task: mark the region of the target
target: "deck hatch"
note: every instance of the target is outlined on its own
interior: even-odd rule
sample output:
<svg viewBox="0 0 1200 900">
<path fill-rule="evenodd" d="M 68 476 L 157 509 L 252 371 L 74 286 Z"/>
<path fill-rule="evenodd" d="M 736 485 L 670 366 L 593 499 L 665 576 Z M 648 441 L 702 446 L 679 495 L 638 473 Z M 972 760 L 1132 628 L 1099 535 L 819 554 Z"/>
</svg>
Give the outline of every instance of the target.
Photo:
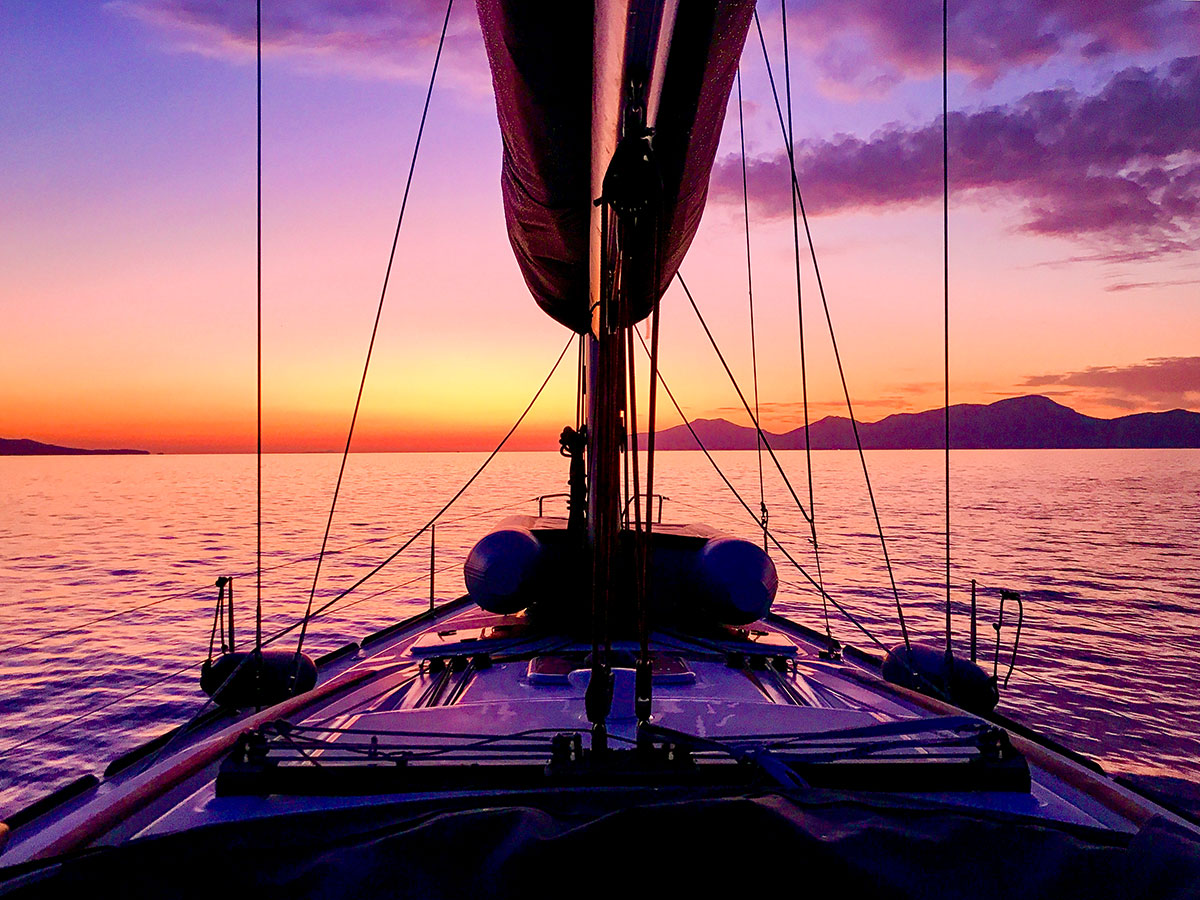
<svg viewBox="0 0 1200 900">
<path fill-rule="evenodd" d="M 446 628 L 426 632 L 419 637 L 411 648 L 412 655 L 418 658 L 443 657 L 496 651 L 533 637 L 528 621 L 521 617 L 479 616 L 460 623 L 450 622 Z"/>
<path fill-rule="evenodd" d="M 570 654 L 549 654 L 537 656 L 530 660 L 526 675 L 529 683 L 539 685 L 568 685 L 571 671 L 585 669 L 589 666 L 584 653 Z M 652 653 L 652 683 L 661 685 L 674 684 L 695 684 L 696 675 L 681 656 L 670 654 Z M 634 665 L 631 659 L 629 667 Z"/>
</svg>

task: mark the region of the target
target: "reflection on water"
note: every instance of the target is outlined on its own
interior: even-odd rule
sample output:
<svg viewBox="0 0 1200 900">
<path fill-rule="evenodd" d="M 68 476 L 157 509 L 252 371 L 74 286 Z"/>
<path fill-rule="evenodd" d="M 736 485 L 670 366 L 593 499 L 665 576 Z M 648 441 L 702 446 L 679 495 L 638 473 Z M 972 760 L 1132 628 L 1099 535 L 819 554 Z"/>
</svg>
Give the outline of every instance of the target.
<svg viewBox="0 0 1200 900">
<path fill-rule="evenodd" d="M 79 775 L 100 770 L 107 761 L 186 716 L 200 700 L 196 671 L 208 648 L 217 575 L 235 574 L 239 636 L 251 640 L 254 617 L 254 459 L 247 456 L 0 458 L 5 498 L 0 538 L 0 815 Z M 1020 658 L 1001 708 L 1104 762 L 1110 770 L 1200 776 L 1200 632 L 1200 561 L 1195 542 L 1200 513 L 1200 451 L 962 451 L 954 454 L 952 582 L 956 648 L 967 651 L 969 580 L 978 579 L 980 654 L 991 666 L 999 587 L 1020 590 L 1027 604 Z M 367 454 L 351 458 L 317 598 L 318 605 L 360 578 L 435 513 L 481 461 L 477 454 Z M 872 477 L 909 629 L 918 638 L 940 641 L 944 623 L 942 460 L 937 452 L 871 452 Z M 823 450 L 812 454 L 821 569 L 828 590 L 887 646 L 899 640 L 895 608 L 855 454 Z M 262 592 L 265 634 L 272 634 L 303 614 L 338 460 L 334 455 L 280 455 L 265 458 Z M 445 599 L 462 591 L 461 561 L 472 542 L 505 512 L 533 512 L 535 496 L 565 489 L 565 460 L 549 453 L 501 455 L 436 529 L 435 593 Z M 407 553 L 313 624 L 306 647 L 317 655 L 424 608 L 429 602 L 430 540 L 423 535 Z M 656 483 L 667 496 L 666 521 L 704 521 L 749 536 L 756 527 L 699 453 L 660 453 Z M 815 573 L 808 529 L 779 477 L 768 472 L 766 489 L 771 528 L 805 567 Z M 776 555 L 783 584 L 775 609 L 816 627 L 823 623 L 819 596 Z M 760 496 L 755 453 L 717 453 L 722 468 L 755 510 Z M 800 495 L 807 499 L 802 452 L 779 453 Z M 831 610 L 831 628 L 842 641 L 870 644 L 847 620 Z M 1001 676 L 1014 631 L 1007 623 L 1002 635 Z"/>
</svg>

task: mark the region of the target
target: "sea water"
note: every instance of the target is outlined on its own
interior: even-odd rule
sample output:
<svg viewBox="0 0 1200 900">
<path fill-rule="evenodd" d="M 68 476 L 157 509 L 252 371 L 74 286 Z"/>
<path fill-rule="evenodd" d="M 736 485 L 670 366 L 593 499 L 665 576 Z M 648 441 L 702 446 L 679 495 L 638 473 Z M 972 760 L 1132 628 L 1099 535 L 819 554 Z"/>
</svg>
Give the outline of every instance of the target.
<svg viewBox="0 0 1200 900">
<path fill-rule="evenodd" d="M 201 704 L 197 669 L 208 653 L 219 576 L 234 576 L 236 638 L 242 647 L 254 639 L 257 600 L 254 456 L 174 455 L 170 456 L 0 458 L 0 818 L 61 784 L 102 769 L 113 757 L 170 728 Z M 1100 760 L 1110 771 L 1200 777 L 1200 450 L 1055 450 L 1051 451 L 958 451 L 953 454 L 951 498 L 953 640 L 957 652 L 969 653 L 970 582 L 977 582 L 977 651 L 982 664 L 1006 677 L 1016 631 L 1016 608 L 1007 603 L 996 656 L 999 589 L 1020 591 L 1026 609 L 1016 661 L 999 709 Z M 351 456 L 316 588 L 313 577 L 340 457 L 333 455 L 269 455 L 263 459 L 261 625 L 267 637 L 296 622 L 310 601 L 318 608 L 367 575 L 429 521 L 478 468 L 484 454 L 359 454 Z M 852 451 L 813 452 L 813 495 L 820 573 L 827 591 L 863 628 L 829 606 L 828 627 L 842 641 L 877 650 L 900 641 L 897 596 L 912 640 L 941 645 L 945 626 L 945 499 L 942 455 L 933 451 L 870 451 L 869 473 L 896 586 L 893 592 L 859 459 Z M 565 491 L 566 461 L 553 452 L 501 454 L 427 534 L 310 624 L 305 650 L 319 655 L 463 591 L 462 562 L 470 545 L 504 515 L 537 512 L 537 496 Z M 810 503 L 804 452 L 779 453 L 787 484 L 764 456 L 761 483 L 757 453 L 717 452 L 715 460 L 750 509 L 743 506 L 700 452 L 660 453 L 654 489 L 664 495 L 663 520 L 706 523 L 758 540 L 760 504 L 766 503 L 769 527 L 805 572 L 771 548 L 782 579 L 775 610 L 823 630 L 826 610 L 807 579 L 819 577 L 811 530 L 796 503 Z M 562 514 L 562 498 L 550 498 L 545 512 Z"/>
</svg>

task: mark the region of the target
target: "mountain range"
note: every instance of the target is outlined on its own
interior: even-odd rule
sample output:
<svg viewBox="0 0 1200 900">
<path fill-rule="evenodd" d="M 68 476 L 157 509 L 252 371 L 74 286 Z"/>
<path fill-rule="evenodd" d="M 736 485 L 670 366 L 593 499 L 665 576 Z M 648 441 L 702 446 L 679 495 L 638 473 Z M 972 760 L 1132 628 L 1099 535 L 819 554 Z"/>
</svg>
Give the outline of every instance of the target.
<svg viewBox="0 0 1200 900">
<path fill-rule="evenodd" d="M 134 449 L 80 449 L 44 443 L 29 439 L 14 439 L 0 438 L 0 456 L 8 455 L 30 456 L 35 455 L 147 455 L 150 451 Z"/>
<path fill-rule="evenodd" d="M 1191 448 L 1200 448 L 1200 413 L 1178 409 L 1167 412 L 1133 414 L 1111 419 L 1087 416 L 1043 396 L 1022 396 L 985 404 L 959 404 L 950 407 L 950 445 L 957 449 Z M 858 430 L 864 449 L 941 449 L 944 445 L 944 412 L 940 408 L 917 413 L 893 414 L 873 423 L 858 422 Z M 712 450 L 741 450 L 757 448 L 755 428 L 736 425 L 723 419 L 696 419 L 690 424 L 705 448 Z M 830 416 L 810 424 L 812 449 L 852 449 L 856 446 L 850 418 Z M 681 425 L 658 432 L 655 448 L 667 450 L 694 450 L 700 448 L 687 426 Z M 801 427 L 782 433 L 763 432 L 769 445 L 776 450 L 804 449 L 805 429 Z"/>
</svg>

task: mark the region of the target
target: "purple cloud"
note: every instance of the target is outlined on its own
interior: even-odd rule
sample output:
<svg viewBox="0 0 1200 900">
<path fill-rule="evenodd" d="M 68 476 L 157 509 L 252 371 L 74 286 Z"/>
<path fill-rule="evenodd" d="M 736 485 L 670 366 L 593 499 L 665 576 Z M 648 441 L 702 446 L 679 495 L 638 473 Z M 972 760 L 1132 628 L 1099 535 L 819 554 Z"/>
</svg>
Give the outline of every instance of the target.
<svg viewBox="0 0 1200 900">
<path fill-rule="evenodd" d="M 263 42 L 265 54 L 288 58 L 310 69 L 340 71 L 366 77 L 423 81 L 428 78 L 431 55 L 436 45 L 446 8 L 446 0 L 406 0 L 401 4 L 386 0 L 289 0 L 287 3 L 263 4 Z M 255 47 L 255 14 L 253 4 L 223 2 L 219 0 L 112 0 L 107 8 L 141 21 L 164 33 L 174 45 L 187 51 L 235 59 L 253 58 Z M 443 71 L 460 86 L 490 88 L 490 80 L 473 3 L 458 3 L 451 16 L 442 62 Z"/>
<path fill-rule="evenodd" d="M 1200 279 L 1182 279 L 1180 280 L 1173 280 L 1150 282 L 1126 282 L 1113 284 L 1104 288 L 1108 292 L 1121 292 L 1151 288 L 1155 288 L 1181 286 L 1200 285 Z"/>
<path fill-rule="evenodd" d="M 914 382 L 890 385 L 886 392 L 869 398 L 854 399 L 854 409 L 861 422 L 863 411 L 874 410 L 881 415 L 918 410 L 918 403 L 927 399 L 942 387 L 942 382 Z M 803 403 L 796 401 L 762 401 L 759 406 L 760 420 L 765 430 L 775 427 L 794 427 L 803 424 Z M 808 406 L 810 421 L 815 421 L 826 416 L 847 416 L 846 405 L 842 397 L 828 400 L 810 399 Z M 743 406 L 725 406 L 712 409 L 711 413 L 732 421 L 748 420 Z"/>
<path fill-rule="evenodd" d="M 1038 65 L 1055 55 L 1068 52 L 1088 61 L 1119 51 L 1140 52 L 1200 37 L 1200 8 L 1173 0 L 962 0 L 950 4 L 949 45 L 951 67 L 986 83 L 1014 66 Z M 819 68 L 833 82 L 860 86 L 898 81 L 902 74 L 931 74 L 941 70 L 941 20 L 939 4 L 898 3 L 893 0 L 811 0 L 790 12 L 798 41 L 812 52 Z"/>
<path fill-rule="evenodd" d="M 1111 366 L 1089 367 L 1081 371 L 1027 377 L 1021 384 L 1026 387 L 1058 386 L 1079 389 L 1098 394 L 1098 399 L 1108 405 L 1123 408 L 1139 408 L 1149 404 L 1162 408 L 1175 407 L 1194 407 L 1200 403 L 1200 357 L 1170 357 L 1150 359 L 1142 363 L 1119 367 Z"/>
<path fill-rule="evenodd" d="M 1198 247 L 1200 238 L 1200 57 L 1185 57 L 1152 71 L 1133 67 L 1115 75 L 1099 93 L 1087 97 L 1068 87 L 1030 93 L 1013 105 L 950 114 L 951 186 L 960 202 L 965 194 L 979 200 L 1014 200 L 1023 205 L 1023 231 L 1077 239 L 1096 245 L 1108 259 L 1134 259 Z M 818 215 L 901 206 L 935 200 L 941 197 L 941 120 L 918 126 L 889 125 L 866 139 L 842 134 L 829 141 L 805 141 L 796 145 L 797 172 L 809 212 Z M 783 153 L 748 161 L 751 200 L 760 215 L 790 215 L 787 156 Z M 714 169 L 712 191 L 715 198 L 741 203 L 741 161 L 727 156 Z"/>
</svg>

